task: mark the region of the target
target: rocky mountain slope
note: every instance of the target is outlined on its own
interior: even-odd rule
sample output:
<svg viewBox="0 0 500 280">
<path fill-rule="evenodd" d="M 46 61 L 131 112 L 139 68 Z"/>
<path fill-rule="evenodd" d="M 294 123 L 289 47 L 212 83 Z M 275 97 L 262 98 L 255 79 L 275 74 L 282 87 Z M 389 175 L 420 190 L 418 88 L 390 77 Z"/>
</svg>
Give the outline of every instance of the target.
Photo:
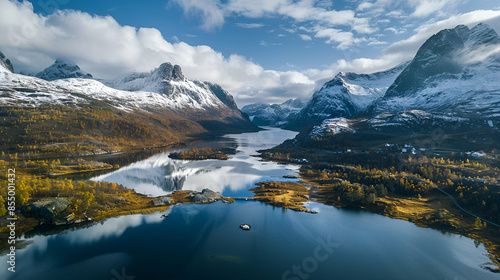
<svg viewBox="0 0 500 280">
<path fill-rule="evenodd" d="M 429 114 L 441 121 L 427 122 L 427 124 L 443 124 L 442 120 L 457 118 L 467 119 L 471 122 L 484 125 L 495 124 L 500 116 L 500 85 L 497 80 L 500 75 L 500 37 L 492 28 L 485 24 L 479 24 L 472 28 L 462 25 L 441 31 L 429 38 L 419 49 L 412 61 L 383 72 L 361 75 L 353 73 L 340 73 L 316 92 L 294 120 L 290 121 L 289 128 L 298 130 L 313 125 L 320 125 L 325 120 L 339 118 L 377 118 L 379 114 L 402 115 L 405 111 L 424 112 L 411 115 L 425 123 Z"/>
<path fill-rule="evenodd" d="M 9 59 L 8 60 L 2 52 L 0 52 L 0 71 L 5 71 L 14 72 L 14 69 L 12 64 Z"/>
<path fill-rule="evenodd" d="M 430 38 L 423 44 L 412 61 L 396 79 L 384 96 L 372 104 L 368 110 L 369 114 L 384 113 L 395 113 L 401 111 L 413 109 L 423 110 L 436 113 L 451 113 L 458 116 L 472 117 L 477 116 L 492 118 L 500 117 L 500 86 L 498 79 L 500 72 L 500 38 L 494 30 L 485 24 L 480 24 L 470 29 L 462 24 L 452 29 L 444 29 Z"/>
<path fill-rule="evenodd" d="M 362 113 L 377 99 L 383 96 L 385 92 L 403 70 L 407 64 L 403 64 L 388 70 L 369 74 L 358 74 L 350 72 L 340 72 L 335 78 L 324 84 L 320 90 L 315 92 L 304 108 L 299 112 L 295 118 L 290 120 L 289 128 L 300 129 L 312 125 L 320 124 L 324 120 L 330 118 L 342 117 L 349 118 L 356 116 Z"/>
</svg>

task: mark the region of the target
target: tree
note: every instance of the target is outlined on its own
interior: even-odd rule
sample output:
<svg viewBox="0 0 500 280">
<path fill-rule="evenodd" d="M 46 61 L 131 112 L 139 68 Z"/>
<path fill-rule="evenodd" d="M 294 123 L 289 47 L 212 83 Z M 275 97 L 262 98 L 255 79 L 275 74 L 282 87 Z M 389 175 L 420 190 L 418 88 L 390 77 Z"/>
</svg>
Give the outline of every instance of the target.
<svg viewBox="0 0 500 280">
<path fill-rule="evenodd" d="M 368 204 L 374 204 L 376 200 L 376 195 L 374 193 L 370 193 L 367 197 L 366 199 Z"/>
<path fill-rule="evenodd" d="M 6 215 L 7 211 L 7 209 L 5 207 L 5 201 L 3 197 L 1 195 L 0 197 L 0 216 L 2 216 Z"/>
<path fill-rule="evenodd" d="M 96 204 L 95 199 L 95 198 L 94 194 L 93 194 L 88 191 L 86 191 L 83 196 L 83 203 L 84 209 L 89 209 Z"/>
<path fill-rule="evenodd" d="M 484 226 L 483 225 L 479 217 L 477 217 L 475 221 L 475 228 L 480 229 Z"/>
<path fill-rule="evenodd" d="M 29 200 L 31 196 L 30 191 L 31 187 L 26 185 L 27 184 L 23 181 L 21 181 L 17 184 L 15 197 L 16 199 L 16 203 L 20 205 L 26 205 Z"/>
</svg>

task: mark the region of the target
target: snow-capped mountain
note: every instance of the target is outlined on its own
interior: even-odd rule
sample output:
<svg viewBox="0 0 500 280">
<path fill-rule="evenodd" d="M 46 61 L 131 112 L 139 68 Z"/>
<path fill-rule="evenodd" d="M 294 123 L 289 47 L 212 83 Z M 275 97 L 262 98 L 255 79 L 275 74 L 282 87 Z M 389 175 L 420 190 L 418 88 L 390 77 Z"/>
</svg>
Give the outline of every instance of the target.
<svg viewBox="0 0 500 280">
<path fill-rule="evenodd" d="M 241 110 L 249 116 L 253 123 L 257 125 L 268 126 L 280 126 L 286 123 L 288 118 L 295 115 L 306 105 L 307 101 L 306 99 L 299 98 L 288 100 L 281 104 L 271 104 L 259 103 L 251 104 L 244 106 Z"/>
<path fill-rule="evenodd" d="M 9 59 L 8 60 L 2 52 L 0 52 L 0 72 L 5 71 L 14 72 L 14 69 L 12 64 Z"/>
<path fill-rule="evenodd" d="M 363 145 L 379 145 L 384 142 L 399 141 L 406 139 L 420 147 L 433 147 L 450 144 L 465 147 L 471 146 L 482 147 L 477 143 L 497 143 L 499 132 L 500 120 L 458 117 L 451 114 L 430 113 L 419 110 L 411 110 L 390 114 L 380 114 L 375 116 L 353 119 L 340 118 L 326 119 L 320 124 L 302 130 L 293 141 L 294 145 L 307 148 L 316 145 L 326 149 L 340 150 L 355 147 L 359 148 Z"/>
<path fill-rule="evenodd" d="M 384 97 L 376 101 L 369 110 L 370 113 L 395 113 L 401 111 L 418 109 L 430 112 L 451 113 L 458 116 L 495 118 L 500 116 L 500 85 L 497 80 L 500 75 L 500 38 L 496 32 L 486 24 L 480 24 L 471 29 L 463 25 L 459 25 L 453 29 L 445 29 L 434 35 L 423 44 L 412 61 L 401 73 L 387 91 Z"/>
<path fill-rule="evenodd" d="M 486 24 L 479 24 L 471 29 L 463 25 L 441 31 L 429 38 L 420 48 L 412 61 L 386 71 L 370 74 L 340 73 L 313 95 L 305 108 L 301 110 L 296 119 L 290 122 L 290 128 L 301 129 L 311 125 L 320 125 L 326 119 L 340 118 L 371 117 L 383 114 L 398 115 L 408 111 L 428 113 L 441 116 L 449 116 L 468 119 L 475 118 L 488 120 L 500 118 L 500 85 L 497 80 L 500 75 L 500 38 L 496 32 Z M 429 124 L 443 123 L 434 119 Z M 419 113 L 419 121 L 429 118 L 420 118 L 424 115 Z M 443 121 L 450 120 L 444 117 Z"/>
<path fill-rule="evenodd" d="M 153 71 L 146 73 L 135 73 L 119 77 L 116 79 L 102 82 L 108 86 L 116 89 L 131 92 L 147 92 L 159 94 L 170 101 L 169 107 L 180 112 L 187 108 L 199 110 L 205 110 L 209 109 L 218 110 L 222 110 L 227 109 L 235 111 L 239 111 L 233 97 L 219 85 L 200 81 L 191 81 L 185 78 L 179 65 L 173 65 L 167 62 L 162 64 Z"/>
<path fill-rule="evenodd" d="M 368 74 L 359 74 L 348 72 L 340 72 L 335 78 L 324 84 L 320 90 L 315 92 L 305 107 L 300 112 L 294 120 L 291 120 L 290 126 L 294 128 L 303 128 L 310 125 L 321 124 L 323 120 L 331 118 L 343 117 L 348 118 L 361 114 L 377 99 L 383 96 L 389 87 L 401 72 L 406 67 L 406 63 L 385 71 Z"/>
<path fill-rule="evenodd" d="M 57 59 L 53 64 L 46 68 L 42 71 L 36 74 L 35 77 L 49 81 L 61 79 L 76 78 L 81 78 L 92 79 L 93 77 L 92 75 L 86 72 L 81 70 L 79 66 L 73 63 L 66 61 L 62 59 Z"/>
<path fill-rule="evenodd" d="M 198 122 L 208 130 L 223 130 L 227 128 L 239 128 L 236 130 L 255 130 L 256 128 L 238 109 L 231 95 L 224 90 L 220 86 L 208 83 L 190 81 L 183 76 L 179 66 L 172 66 L 168 63 L 164 63 L 158 68 L 150 73 L 142 74 L 136 74 L 128 79 L 122 78 L 122 85 L 118 82 L 108 84 L 121 89 L 112 88 L 97 80 L 85 78 L 73 78 L 57 79 L 52 81 L 13 73 L 2 66 L 0 73 L 0 104 L 18 106 L 65 105 L 76 108 L 99 101 L 125 112 L 143 112 L 153 114 L 168 115 L 172 113 L 187 119 Z M 59 60 L 54 65 L 68 65 Z M 65 72 L 48 71 L 44 74 Z M 75 64 L 71 69 L 80 69 Z M 67 69 L 66 67 L 60 68 L 54 67 L 58 69 Z M 46 69 L 55 69 L 52 66 Z M 128 91 L 132 88 L 136 91 Z"/>
</svg>

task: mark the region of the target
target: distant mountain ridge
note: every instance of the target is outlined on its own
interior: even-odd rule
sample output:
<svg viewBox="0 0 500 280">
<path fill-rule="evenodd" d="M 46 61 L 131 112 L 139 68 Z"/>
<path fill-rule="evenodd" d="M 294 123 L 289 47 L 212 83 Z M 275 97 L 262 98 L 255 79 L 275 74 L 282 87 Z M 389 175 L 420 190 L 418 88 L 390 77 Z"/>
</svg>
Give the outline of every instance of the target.
<svg viewBox="0 0 500 280">
<path fill-rule="evenodd" d="M 288 100 L 280 104 L 270 104 L 260 103 L 250 104 L 243 107 L 242 111 L 248 115 L 254 124 L 264 126 L 281 126 L 287 123 L 288 119 L 293 117 L 306 105 L 307 101 L 306 99 L 298 98 Z"/>
</svg>

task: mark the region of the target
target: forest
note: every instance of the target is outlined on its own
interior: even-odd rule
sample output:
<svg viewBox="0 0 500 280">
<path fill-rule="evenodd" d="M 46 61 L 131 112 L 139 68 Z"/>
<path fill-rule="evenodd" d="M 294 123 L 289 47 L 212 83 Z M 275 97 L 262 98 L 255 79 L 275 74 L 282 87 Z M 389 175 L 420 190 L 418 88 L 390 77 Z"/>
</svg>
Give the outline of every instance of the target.
<svg viewBox="0 0 500 280">
<path fill-rule="evenodd" d="M 44 158 L 56 156 L 78 156 L 153 146 L 161 146 L 170 145 L 177 142 L 183 137 L 190 134 L 205 133 L 204 129 L 198 124 L 168 112 L 161 114 L 151 114 L 143 111 L 129 112 L 120 111 L 99 101 L 76 108 L 59 105 L 49 105 L 34 107 L 24 107 L 0 106 L 0 137 L 3 141 L 0 145 L 1 150 L 12 154 L 17 153 L 19 158 Z"/>
</svg>

